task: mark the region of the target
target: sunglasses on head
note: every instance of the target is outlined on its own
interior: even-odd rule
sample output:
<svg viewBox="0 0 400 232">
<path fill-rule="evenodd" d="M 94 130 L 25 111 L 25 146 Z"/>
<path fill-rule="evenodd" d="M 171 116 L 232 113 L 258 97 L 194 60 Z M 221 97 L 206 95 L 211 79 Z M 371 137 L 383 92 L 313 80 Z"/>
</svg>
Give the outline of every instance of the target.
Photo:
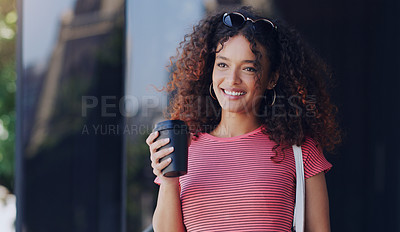
<svg viewBox="0 0 400 232">
<path fill-rule="evenodd" d="M 254 20 L 248 17 L 246 17 L 242 14 L 238 12 L 234 12 L 230 13 L 224 13 L 223 18 L 223 23 L 227 26 L 233 28 L 240 28 L 245 25 L 246 21 L 251 21 L 254 29 L 259 32 L 268 32 L 273 30 L 277 30 L 277 26 L 269 20 L 267 19 L 260 19 Z"/>
</svg>

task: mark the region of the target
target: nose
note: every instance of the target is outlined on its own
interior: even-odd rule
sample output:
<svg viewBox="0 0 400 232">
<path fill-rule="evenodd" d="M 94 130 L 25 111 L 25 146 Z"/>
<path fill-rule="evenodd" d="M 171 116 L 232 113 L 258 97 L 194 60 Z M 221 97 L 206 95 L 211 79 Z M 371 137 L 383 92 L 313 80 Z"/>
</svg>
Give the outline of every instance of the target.
<svg viewBox="0 0 400 232">
<path fill-rule="evenodd" d="M 226 81 L 231 85 L 240 84 L 241 82 L 241 80 L 239 72 L 237 69 L 235 69 L 230 72 L 229 73 L 225 78 Z"/>
</svg>

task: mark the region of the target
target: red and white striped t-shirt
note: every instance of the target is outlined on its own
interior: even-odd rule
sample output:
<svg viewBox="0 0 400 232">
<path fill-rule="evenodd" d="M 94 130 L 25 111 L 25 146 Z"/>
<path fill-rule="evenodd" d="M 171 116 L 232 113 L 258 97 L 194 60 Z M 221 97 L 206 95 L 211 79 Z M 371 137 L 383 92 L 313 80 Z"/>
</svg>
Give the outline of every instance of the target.
<svg viewBox="0 0 400 232">
<path fill-rule="evenodd" d="M 227 138 L 219 138 L 206 133 L 201 133 L 198 139 L 192 141 L 189 148 L 188 173 L 180 178 L 181 192 L 180 196 L 181 200 L 184 223 L 188 232 L 235 231 L 290 231 L 293 217 L 295 194 L 295 163 L 292 149 L 288 150 L 282 162 L 276 163 L 270 159 L 275 153 L 272 149 L 276 143 L 270 140 L 267 135 L 263 134 L 260 127 L 253 131 L 239 136 Z M 317 149 L 314 139 L 308 138 L 302 146 L 305 179 L 324 171 L 328 171 L 332 166 Z"/>
</svg>

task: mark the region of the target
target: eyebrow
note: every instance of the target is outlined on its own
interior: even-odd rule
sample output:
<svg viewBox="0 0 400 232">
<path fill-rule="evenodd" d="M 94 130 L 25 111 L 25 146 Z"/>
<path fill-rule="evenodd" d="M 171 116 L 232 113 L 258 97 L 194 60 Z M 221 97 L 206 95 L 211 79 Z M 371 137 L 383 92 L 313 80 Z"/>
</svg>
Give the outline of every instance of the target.
<svg viewBox="0 0 400 232">
<path fill-rule="evenodd" d="M 226 57 L 219 55 L 218 56 L 217 54 L 216 59 L 220 59 L 229 61 L 230 60 Z M 241 62 L 246 63 L 250 63 L 254 64 L 257 62 L 254 60 L 244 60 Z"/>
</svg>

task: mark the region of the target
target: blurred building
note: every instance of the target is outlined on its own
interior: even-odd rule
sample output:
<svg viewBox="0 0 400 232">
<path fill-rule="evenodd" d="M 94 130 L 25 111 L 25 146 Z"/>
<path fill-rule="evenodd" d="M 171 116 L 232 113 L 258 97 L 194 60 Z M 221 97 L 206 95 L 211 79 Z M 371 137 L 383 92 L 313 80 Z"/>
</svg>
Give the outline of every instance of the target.
<svg viewBox="0 0 400 232">
<path fill-rule="evenodd" d="M 106 125 L 122 125 L 123 121 L 120 115 L 118 101 L 123 93 L 124 42 L 125 2 L 121 0 L 114 1 L 104 0 L 72 0 L 69 5 L 58 18 L 45 17 L 29 18 L 26 11 L 33 11 L 37 14 L 45 14 L 42 9 L 23 2 L 22 25 L 27 25 L 30 19 L 43 27 L 56 19 L 59 23 L 58 30 L 54 30 L 52 35 L 56 39 L 46 60 L 29 63 L 24 62 L 25 54 L 32 58 L 29 48 L 21 51 L 20 58 L 19 83 L 18 108 L 20 113 L 18 117 L 19 125 L 19 133 L 17 165 L 18 220 L 17 231 L 113 231 L 121 229 L 122 207 L 122 136 L 93 130 Z M 26 30 L 20 38 L 27 47 L 35 45 L 42 34 L 37 35 Z M 82 102 L 85 97 L 98 100 L 97 106 L 83 109 Z M 82 133 L 84 125 L 89 129 L 88 133 Z M 103 104 L 115 105 L 104 109 Z M 44 2 L 36 1 L 36 5 L 40 5 Z M 105 96 L 107 101 L 102 103 Z"/>
</svg>

